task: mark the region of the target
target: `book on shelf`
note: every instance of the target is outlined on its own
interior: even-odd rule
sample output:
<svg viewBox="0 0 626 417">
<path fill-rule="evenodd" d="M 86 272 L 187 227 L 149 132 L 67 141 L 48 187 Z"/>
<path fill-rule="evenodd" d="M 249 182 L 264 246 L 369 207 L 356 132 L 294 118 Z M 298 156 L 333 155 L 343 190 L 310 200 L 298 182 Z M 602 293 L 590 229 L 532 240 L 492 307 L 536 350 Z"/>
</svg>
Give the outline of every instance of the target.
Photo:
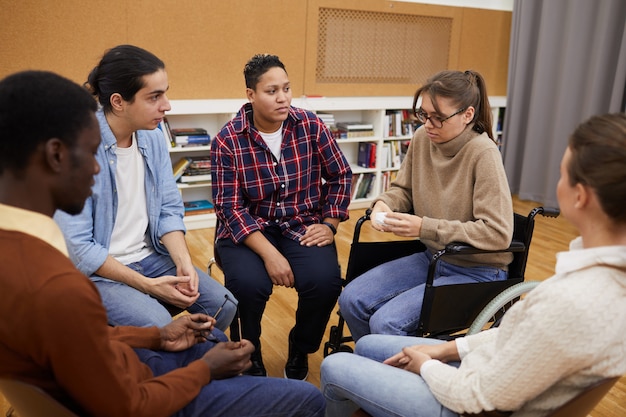
<svg viewBox="0 0 626 417">
<path fill-rule="evenodd" d="M 173 128 L 169 130 L 171 130 L 171 134 L 174 136 L 179 136 L 200 135 L 204 135 L 208 134 L 207 130 L 203 128 Z"/>
<path fill-rule="evenodd" d="M 395 179 L 397 175 L 397 171 L 387 171 L 382 173 L 381 182 L 381 187 L 380 191 L 381 193 L 386 191 L 389 187 L 391 182 Z"/>
<path fill-rule="evenodd" d="M 180 159 L 175 163 L 173 164 L 172 168 L 175 181 L 177 181 L 181 178 L 185 171 L 191 164 L 191 158 L 187 157 L 185 157 Z"/>
<path fill-rule="evenodd" d="M 368 197 L 372 190 L 375 182 L 376 174 L 374 173 L 362 173 L 358 174 L 354 174 L 352 180 L 352 200 L 366 198 Z"/>
<path fill-rule="evenodd" d="M 166 117 L 163 117 L 162 121 L 159 123 L 158 128 L 162 131 L 164 136 L 166 140 L 166 144 L 167 144 L 169 148 L 174 147 L 176 144 L 173 138 L 169 124 L 169 123 Z"/>
<path fill-rule="evenodd" d="M 375 142 L 359 142 L 358 146 L 357 165 L 361 167 L 368 168 L 375 168 L 376 164 L 376 154 L 377 146 Z"/>
<path fill-rule="evenodd" d="M 184 174 L 179 178 L 179 182 L 184 183 L 210 182 L 211 180 L 211 176 L 210 172 L 205 174 L 196 174 L 190 175 Z"/>
<path fill-rule="evenodd" d="M 366 131 L 373 130 L 374 128 L 373 124 L 361 122 L 340 122 L 336 123 L 337 129 L 341 129 L 347 131 Z"/>
<path fill-rule="evenodd" d="M 382 145 L 381 151 L 381 155 L 380 168 L 384 169 L 392 167 L 391 156 L 391 146 L 392 146 L 390 142 L 384 142 Z"/>
<path fill-rule="evenodd" d="M 189 135 L 175 136 L 176 146 L 184 147 L 197 146 L 205 146 L 210 144 L 211 140 L 210 135 L 206 134 L 207 135 Z"/>
<path fill-rule="evenodd" d="M 332 128 L 336 125 L 335 124 L 334 114 L 330 113 L 322 112 L 318 112 L 317 115 L 326 125 L 327 127 Z"/>
<path fill-rule="evenodd" d="M 210 171 L 211 165 L 211 161 L 210 156 L 206 155 L 208 156 L 199 156 L 191 157 L 191 163 L 189 169 L 209 169 Z"/>
<path fill-rule="evenodd" d="M 210 156 L 202 156 L 188 157 L 189 163 L 181 177 L 179 181 L 188 183 L 195 182 L 205 182 L 211 180 L 210 176 L 211 172 L 211 163 Z"/>
<path fill-rule="evenodd" d="M 339 139 L 344 138 L 369 137 L 374 136 L 374 129 L 373 124 L 369 123 L 359 122 L 339 122 L 335 124 L 337 131 L 337 136 Z"/>
<path fill-rule="evenodd" d="M 206 129 L 202 128 L 172 128 L 170 130 L 175 146 L 179 146 L 183 147 L 190 146 L 196 146 L 209 145 L 211 138 Z"/>
<path fill-rule="evenodd" d="M 373 130 L 365 131 L 347 131 L 339 129 L 338 129 L 334 135 L 336 139 L 361 138 L 359 137 L 371 137 L 375 136 L 374 132 Z"/>
<path fill-rule="evenodd" d="M 199 214 L 214 213 L 214 205 L 210 201 L 206 200 L 196 200 L 194 201 L 188 201 L 184 202 L 184 209 L 186 215 L 195 214 Z"/>
<path fill-rule="evenodd" d="M 387 110 L 385 114 L 384 123 L 385 128 L 384 131 L 384 136 L 389 137 L 412 136 L 417 128 L 421 125 L 412 114 L 410 110 L 403 109 L 405 110 Z"/>
</svg>

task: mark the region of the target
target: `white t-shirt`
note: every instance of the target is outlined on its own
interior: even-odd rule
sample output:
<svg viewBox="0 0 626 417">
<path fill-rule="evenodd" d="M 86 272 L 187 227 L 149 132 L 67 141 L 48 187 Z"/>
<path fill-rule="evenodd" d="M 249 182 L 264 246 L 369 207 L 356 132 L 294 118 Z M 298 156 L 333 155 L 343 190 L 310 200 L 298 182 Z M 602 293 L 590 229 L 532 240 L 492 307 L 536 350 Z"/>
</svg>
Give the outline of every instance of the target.
<svg viewBox="0 0 626 417">
<path fill-rule="evenodd" d="M 118 201 L 118 208 L 110 243 L 109 254 L 122 263 L 127 264 L 141 260 L 153 252 L 148 235 L 148 216 L 145 189 L 145 165 L 138 148 L 135 134 L 133 134 L 131 147 L 125 148 L 116 147 L 117 167 L 115 175 Z"/>
<path fill-rule="evenodd" d="M 278 162 L 280 160 L 282 140 L 282 125 L 277 131 L 270 133 L 264 133 L 259 131 L 261 136 L 275 157 Z"/>
</svg>

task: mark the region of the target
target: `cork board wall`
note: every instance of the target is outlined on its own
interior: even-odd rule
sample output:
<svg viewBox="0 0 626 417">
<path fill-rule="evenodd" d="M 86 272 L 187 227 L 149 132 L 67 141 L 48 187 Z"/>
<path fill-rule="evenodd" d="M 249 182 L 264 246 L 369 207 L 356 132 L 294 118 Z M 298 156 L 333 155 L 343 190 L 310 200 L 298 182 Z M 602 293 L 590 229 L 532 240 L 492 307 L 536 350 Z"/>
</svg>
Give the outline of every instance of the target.
<svg viewBox="0 0 626 417">
<path fill-rule="evenodd" d="M 242 70 L 245 63 L 255 53 L 273 53 L 280 56 L 287 68 L 295 97 L 305 94 L 334 96 L 411 95 L 416 85 L 414 81 L 394 83 L 365 80 L 361 82 L 321 82 L 315 78 L 318 61 L 319 8 L 330 7 L 350 10 L 432 16 L 449 19 L 450 33 L 447 66 L 453 69 L 475 69 L 481 71 L 487 80 L 491 95 L 505 95 L 511 18 L 511 12 L 375 0 L 228 0 L 110 0 L 103 2 L 92 0 L 67 0 L 51 2 L 44 0 L 0 0 L 0 77 L 25 69 L 52 70 L 82 84 L 107 48 L 124 43 L 134 44 L 150 50 L 166 63 L 170 84 L 169 98 L 174 99 L 195 99 L 242 98 L 245 92 Z"/>
</svg>

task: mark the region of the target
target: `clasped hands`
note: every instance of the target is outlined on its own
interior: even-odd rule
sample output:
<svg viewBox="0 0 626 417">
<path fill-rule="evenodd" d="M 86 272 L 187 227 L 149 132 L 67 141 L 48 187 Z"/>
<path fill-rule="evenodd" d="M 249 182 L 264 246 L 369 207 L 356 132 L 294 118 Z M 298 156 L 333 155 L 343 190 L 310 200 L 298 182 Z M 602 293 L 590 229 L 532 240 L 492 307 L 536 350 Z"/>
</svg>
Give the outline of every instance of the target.
<svg viewBox="0 0 626 417">
<path fill-rule="evenodd" d="M 174 306 L 185 309 L 193 304 L 197 300 L 200 295 L 198 291 L 198 275 L 195 269 L 193 267 L 180 271 L 178 276 L 163 276 L 146 280 L 149 287 L 148 293 L 156 298 L 166 302 Z"/>
<path fill-rule="evenodd" d="M 445 363 L 460 360 L 455 341 L 449 341 L 444 343 L 432 345 L 416 345 L 403 348 L 402 351 L 383 361 L 383 363 L 412 372 L 419 375 L 422 365 L 427 361 L 431 359 L 435 359 Z"/>
<path fill-rule="evenodd" d="M 205 314 L 189 314 L 180 317 L 160 329 L 161 341 L 161 349 L 168 351 L 182 351 L 198 343 L 203 343 L 214 328 L 215 322 L 214 318 Z M 203 355 L 202 360 L 209 366 L 212 379 L 223 379 L 239 375 L 251 366 L 250 356 L 255 348 L 247 339 L 236 342 L 232 341 L 217 343 Z"/>
</svg>

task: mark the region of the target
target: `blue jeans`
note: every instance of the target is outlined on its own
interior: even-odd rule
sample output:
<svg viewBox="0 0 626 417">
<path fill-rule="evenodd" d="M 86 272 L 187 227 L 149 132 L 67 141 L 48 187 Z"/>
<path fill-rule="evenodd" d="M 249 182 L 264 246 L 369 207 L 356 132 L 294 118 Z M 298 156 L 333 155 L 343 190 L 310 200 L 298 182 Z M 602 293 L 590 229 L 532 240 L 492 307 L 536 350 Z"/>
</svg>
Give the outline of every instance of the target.
<svg viewBox="0 0 626 417">
<path fill-rule="evenodd" d="M 326 417 L 350 416 L 357 408 L 362 408 L 374 417 L 386 416 L 409 417 L 457 417 L 458 415 L 440 404 L 432 394 L 428 386 L 420 376 L 411 372 L 380 363 L 385 359 L 401 351 L 403 347 L 419 344 L 431 344 L 444 343 L 439 340 L 402 336 L 380 335 L 368 335 L 359 340 L 356 346 L 355 354 L 341 352 L 330 355 L 323 360 L 321 367 L 321 389 L 327 402 Z"/>
<path fill-rule="evenodd" d="M 111 326 L 124 325 L 142 327 L 156 326 L 161 327 L 171 322 L 172 318 L 171 314 L 168 310 L 160 301 L 125 284 L 95 275 L 90 277 L 98 289 L 107 312 L 108 321 Z M 199 278 L 198 288 L 200 295 L 194 304 L 186 309 L 191 313 L 203 313 L 213 316 L 225 300 L 227 294 L 233 301 L 235 298 L 225 287 L 205 273 L 196 268 Z M 166 275 L 176 275 L 176 267 L 170 257 L 155 252 L 138 262 L 132 263 L 127 266 L 147 277 L 158 277 Z M 228 328 L 236 313 L 237 305 L 227 301 L 217 319 L 216 327 L 221 330 Z"/>
<path fill-rule="evenodd" d="M 279 378 L 262 378 L 250 376 L 239 376 L 226 379 L 214 380 L 202 388 L 196 399 L 174 415 L 176 417 L 197 417 L 204 416 L 219 417 L 246 416 L 283 417 L 291 416 L 296 417 L 320 417 L 324 415 L 325 402 L 319 390 L 312 384 L 302 381 Z M 153 351 L 145 349 L 134 349 L 141 361 L 151 368 L 156 377 L 186 365 L 202 357 L 214 344 L 209 342 L 196 345 L 189 349 L 181 352 L 175 352 Z"/>
<path fill-rule="evenodd" d="M 429 250 L 404 257 L 382 264 L 366 272 L 349 283 L 339 297 L 339 308 L 352 336 L 355 341 L 367 334 L 414 335 L 418 328 L 429 264 L 432 255 Z M 434 282 L 435 286 L 466 283 L 503 280 L 507 279 L 507 272 L 498 268 L 485 266 L 467 268 L 440 261 L 437 268 Z"/>
</svg>

